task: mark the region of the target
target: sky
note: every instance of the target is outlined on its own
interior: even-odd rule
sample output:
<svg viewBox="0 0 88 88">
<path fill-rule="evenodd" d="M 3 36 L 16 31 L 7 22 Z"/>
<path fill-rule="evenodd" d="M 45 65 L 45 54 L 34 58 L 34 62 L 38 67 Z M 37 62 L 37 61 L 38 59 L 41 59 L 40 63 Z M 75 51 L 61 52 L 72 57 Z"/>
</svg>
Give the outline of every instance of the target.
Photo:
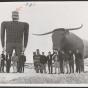
<svg viewBox="0 0 88 88">
<path fill-rule="evenodd" d="M 64 2 L 66 1 L 59 2 L 61 1 L 52 2 L 48 1 L 46 2 L 42 2 L 41 0 L 41 2 L 0 2 L 0 29 L 1 27 L 1 23 L 4 21 L 10 21 L 12 20 L 11 15 L 12 15 L 12 11 L 16 10 L 16 8 L 22 7 L 19 12 L 19 21 L 23 22 L 27 22 L 29 25 L 29 34 L 28 43 L 27 47 L 25 51 L 25 54 L 27 58 L 27 63 L 32 63 L 33 61 L 33 52 L 37 50 L 35 49 L 39 49 L 40 51 L 40 55 L 44 51 L 46 56 L 48 53 L 48 51 L 53 51 L 52 48 L 52 39 L 51 34 L 43 36 L 38 36 L 32 35 L 32 33 L 36 33 L 37 34 L 41 33 L 45 33 L 53 30 L 57 28 L 73 28 L 80 27 L 82 22 L 83 26 L 81 29 L 77 30 L 71 31 L 72 32 L 79 36 L 80 38 L 88 40 L 88 1 L 68 1 Z M 33 6 L 29 7 L 30 3 L 37 3 Z M 2 51 L 1 41 L 0 42 L 0 54 Z M 27 7 L 26 5 L 28 3 Z M 0 39 L 1 40 L 1 37 Z"/>
</svg>

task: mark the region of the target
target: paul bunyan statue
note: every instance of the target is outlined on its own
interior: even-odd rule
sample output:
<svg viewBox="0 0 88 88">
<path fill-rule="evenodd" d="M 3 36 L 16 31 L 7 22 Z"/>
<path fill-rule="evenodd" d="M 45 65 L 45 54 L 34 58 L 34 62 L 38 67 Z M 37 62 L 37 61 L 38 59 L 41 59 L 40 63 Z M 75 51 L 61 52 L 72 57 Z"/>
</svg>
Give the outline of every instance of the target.
<svg viewBox="0 0 88 88">
<path fill-rule="evenodd" d="M 24 52 L 27 46 L 28 40 L 29 26 L 29 24 L 25 22 L 21 22 L 17 21 L 19 20 L 19 12 L 15 11 L 12 11 L 12 21 L 5 21 L 1 23 L 1 42 L 3 50 L 6 50 L 6 54 L 9 53 L 10 55 L 11 56 L 12 56 L 13 50 L 14 48 L 15 50 L 16 55 L 20 58 L 22 52 Z M 6 41 L 5 40 L 5 30 L 6 32 Z M 5 45 L 5 41 L 6 43 Z"/>
</svg>

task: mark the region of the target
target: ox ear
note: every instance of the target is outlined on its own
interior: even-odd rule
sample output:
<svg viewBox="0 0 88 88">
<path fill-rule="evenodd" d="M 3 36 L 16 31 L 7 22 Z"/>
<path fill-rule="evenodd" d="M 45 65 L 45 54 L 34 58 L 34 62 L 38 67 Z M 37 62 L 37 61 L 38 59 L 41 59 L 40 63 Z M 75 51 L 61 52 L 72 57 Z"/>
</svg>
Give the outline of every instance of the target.
<svg viewBox="0 0 88 88">
<path fill-rule="evenodd" d="M 65 30 L 65 34 L 68 35 L 69 35 L 69 30 Z"/>
</svg>

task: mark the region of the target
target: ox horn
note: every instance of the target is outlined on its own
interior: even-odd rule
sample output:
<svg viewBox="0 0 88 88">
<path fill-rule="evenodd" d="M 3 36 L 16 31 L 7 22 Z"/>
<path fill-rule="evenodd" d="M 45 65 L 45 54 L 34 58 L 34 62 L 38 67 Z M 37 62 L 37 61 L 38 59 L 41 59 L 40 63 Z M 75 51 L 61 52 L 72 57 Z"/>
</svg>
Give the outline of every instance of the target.
<svg viewBox="0 0 88 88">
<path fill-rule="evenodd" d="M 34 35 L 41 36 L 41 35 L 45 35 L 53 33 L 53 31 L 52 31 L 50 32 L 49 32 L 41 34 L 35 34 L 31 33 Z"/>
<path fill-rule="evenodd" d="M 71 30 L 76 30 L 82 28 L 83 24 L 81 24 L 81 26 L 82 27 L 74 28 L 65 29 L 70 31 Z"/>
</svg>

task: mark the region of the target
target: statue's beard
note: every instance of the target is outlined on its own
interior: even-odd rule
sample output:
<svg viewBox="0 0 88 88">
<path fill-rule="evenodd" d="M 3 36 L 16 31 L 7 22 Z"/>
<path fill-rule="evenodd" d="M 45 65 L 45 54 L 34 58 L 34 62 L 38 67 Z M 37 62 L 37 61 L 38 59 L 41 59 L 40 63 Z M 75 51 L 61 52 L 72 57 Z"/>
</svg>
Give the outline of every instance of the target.
<svg viewBox="0 0 88 88">
<path fill-rule="evenodd" d="M 13 18 L 13 22 L 15 20 L 18 20 L 18 18 Z"/>
</svg>

